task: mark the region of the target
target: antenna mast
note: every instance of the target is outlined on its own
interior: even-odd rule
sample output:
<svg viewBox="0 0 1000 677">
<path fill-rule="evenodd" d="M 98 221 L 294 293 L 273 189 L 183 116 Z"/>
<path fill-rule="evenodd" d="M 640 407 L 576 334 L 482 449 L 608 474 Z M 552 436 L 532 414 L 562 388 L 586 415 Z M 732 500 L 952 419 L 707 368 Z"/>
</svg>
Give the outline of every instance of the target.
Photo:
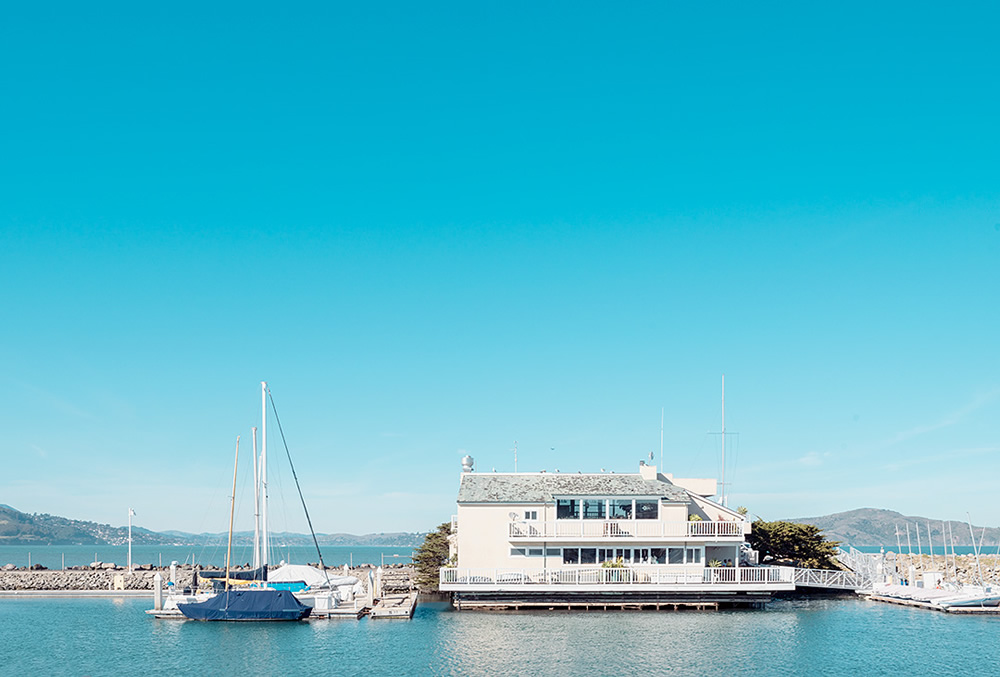
<svg viewBox="0 0 1000 677">
<path fill-rule="evenodd" d="M 726 447 L 725 416 L 725 376 L 723 373 L 722 378 L 722 429 L 721 433 L 722 441 L 722 471 L 721 475 L 722 489 L 722 505 L 725 507 L 727 503 L 726 490 L 726 481 L 725 477 L 726 471 L 726 461 L 725 457 Z"/>
<path fill-rule="evenodd" d="M 661 407 L 661 418 L 660 441 L 660 472 L 666 472 L 665 468 L 663 456 L 663 441 L 664 419 L 664 409 L 665 408 Z"/>
</svg>

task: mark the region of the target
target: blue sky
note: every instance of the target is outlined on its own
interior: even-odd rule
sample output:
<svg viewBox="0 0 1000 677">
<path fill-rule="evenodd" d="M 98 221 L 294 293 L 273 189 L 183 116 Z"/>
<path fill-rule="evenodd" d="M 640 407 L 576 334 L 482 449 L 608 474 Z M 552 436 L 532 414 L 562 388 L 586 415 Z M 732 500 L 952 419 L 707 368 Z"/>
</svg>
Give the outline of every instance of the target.
<svg viewBox="0 0 1000 677">
<path fill-rule="evenodd" d="M 730 500 L 770 520 L 870 507 L 998 525 L 995 480 L 1000 470 L 1000 361 L 997 352 L 1000 239 L 1000 105 L 993 5 L 848 4 L 826 7 L 746 3 L 496 4 L 136 5 L 47 3 L 11 7 L 0 29 L 0 313 L 0 403 L 4 424 L 0 501 L 20 509 L 123 525 L 131 505 L 143 527 L 196 531 L 225 529 L 234 438 L 257 424 L 260 380 L 269 381 L 318 531 L 362 532 L 430 529 L 453 514 L 461 456 L 470 453 L 481 470 L 511 471 L 516 439 L 519 470 L 634 472 L 639 460 L 659 450 L 663 407 L 665 469 L 680 476 L 719 476 L 720 379 L 726 374 Z M 281 527 L 304 531 L 286 476 Z"/>
</svg>

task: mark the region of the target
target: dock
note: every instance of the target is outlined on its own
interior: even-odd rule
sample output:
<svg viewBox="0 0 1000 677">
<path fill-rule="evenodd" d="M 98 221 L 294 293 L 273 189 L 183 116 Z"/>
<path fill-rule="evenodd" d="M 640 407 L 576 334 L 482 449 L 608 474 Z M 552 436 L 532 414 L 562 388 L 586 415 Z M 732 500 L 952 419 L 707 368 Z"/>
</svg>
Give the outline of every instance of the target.
<svg viewBox="0 0 1000 677">
<path fill-rule="evenodd" d="M 412 618 L 417 602 L 417 594 L 413 592 L 402 594 L 398 594 L 386 595 L 379 599 L 373 608 L 369 611 L 369 617 L 373 619 L 385 618 L 388 619 L 408 619 Z"/>
</svg>

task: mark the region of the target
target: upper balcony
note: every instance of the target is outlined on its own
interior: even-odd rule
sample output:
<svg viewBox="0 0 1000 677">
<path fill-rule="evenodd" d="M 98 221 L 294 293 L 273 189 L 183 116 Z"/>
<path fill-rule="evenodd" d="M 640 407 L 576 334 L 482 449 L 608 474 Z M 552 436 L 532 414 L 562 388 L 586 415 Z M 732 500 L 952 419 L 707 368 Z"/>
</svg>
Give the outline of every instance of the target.
<svg viewBox="0 0 1000 677">
<path fill-rule="evenodd" d="M 592 520 L 569 519 L 550 522 L 521 521 L 508 523 L 509 539 L 517 542 L 571 540 L 587 539 L 594 540 L 632 538 L 655 539 L 743 539 L 751 530 L 751 523 L 746 521 L 703 521 L 671 522 L 656 520 Z"/>
</svg>

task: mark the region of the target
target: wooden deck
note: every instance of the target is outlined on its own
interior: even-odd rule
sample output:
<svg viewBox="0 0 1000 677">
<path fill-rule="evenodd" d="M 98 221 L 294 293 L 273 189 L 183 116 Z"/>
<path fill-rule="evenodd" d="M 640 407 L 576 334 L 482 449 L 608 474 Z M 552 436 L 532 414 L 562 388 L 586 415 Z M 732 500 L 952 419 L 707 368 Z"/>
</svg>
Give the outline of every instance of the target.
<svg viewBox="0 0 1000 677">
<path fill-rule="evenodd" d="M 417 602 L 417 594 L 412 592 L 405 594 L 400 594 L 386 595 L 379 599 L 376 604 L 371 610 L 369 614 L 370 618 L 375 619 L 385 618 L 388 619 L 408 619 L 412 618 Z"/>
</svg>

